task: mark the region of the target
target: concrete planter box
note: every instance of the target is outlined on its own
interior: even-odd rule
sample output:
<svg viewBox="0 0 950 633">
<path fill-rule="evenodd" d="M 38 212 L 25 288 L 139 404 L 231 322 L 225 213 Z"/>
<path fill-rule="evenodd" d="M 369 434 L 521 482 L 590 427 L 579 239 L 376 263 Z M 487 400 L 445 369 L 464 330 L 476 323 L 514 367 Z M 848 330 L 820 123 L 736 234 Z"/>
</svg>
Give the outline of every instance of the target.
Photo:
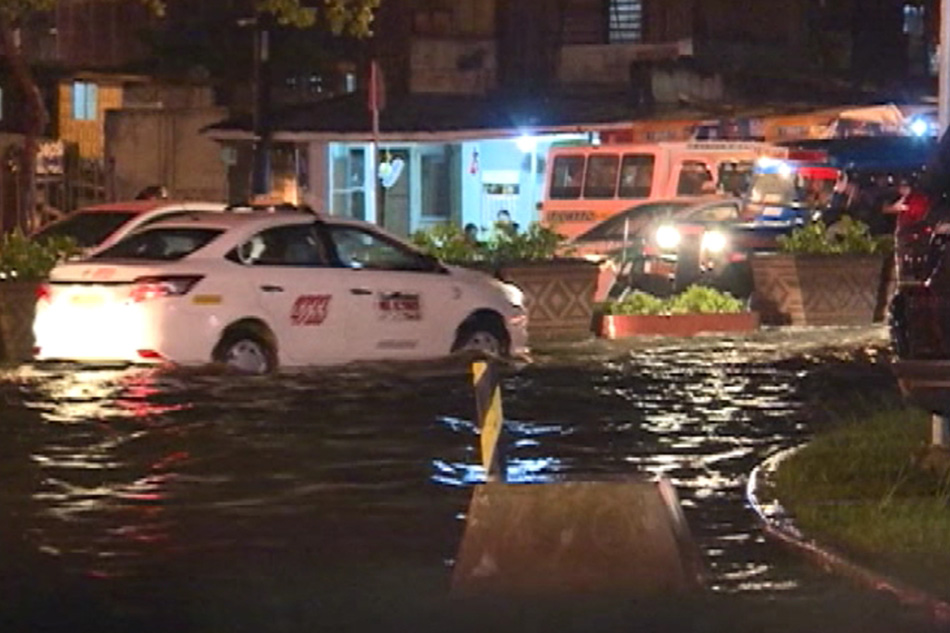
<svg viewBox="0 0 950 633">
<path fill-rule="evenodd" d="M 564 258 L 543 261 L 501 265 L 497 271 L 503 278 L 517 285 L 524 292 L 528 318 L 529 335 L 532 339 L 579 338 L 590 336 L 594 310 L 594 298 L 599 272 L 598 265 L 587 260 Z"/>
<path fill-rule="evenodd" d="M 752 299 L 753 308 L 760 312 L 763 323 L 773 325 L 860 325 L 871 324 L 882 317 L 892 264 L 890 258 L 885 268 L 885 255 L 800 255 L 776 253 L 757 255 L 751 258 L 754 287 Z"/>
<path fill-rule="evenodd" d="M 26 361 L 33 357 L 34 338 L 32 327 L 35 314 L 36 294 L 41 282 L 0 282 L 0 360 L 18 362 Z"/>
<path fill-rule="evenodd" d="M 668 315 L 603 315 L 598 318 L 597 332 L 600 337 L 614 339 L 642 335 L 658 335 L 687 337 L 706 332 L 747 332 L 755 330 L 759 327 L 759 316 L 757 312 L 740 312 L 738 313 L 699 313 Z"/>
</svg>

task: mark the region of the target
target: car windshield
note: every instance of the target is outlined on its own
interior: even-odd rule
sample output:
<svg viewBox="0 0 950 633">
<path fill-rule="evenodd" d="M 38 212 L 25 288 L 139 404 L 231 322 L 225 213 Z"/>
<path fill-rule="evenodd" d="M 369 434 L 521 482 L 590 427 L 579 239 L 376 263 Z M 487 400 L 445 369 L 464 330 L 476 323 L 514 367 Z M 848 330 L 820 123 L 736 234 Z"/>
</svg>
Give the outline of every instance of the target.
<svg viewBox="0 0 950 633">
<path fill-rule="evenodd" d="M 766 173 L 755 175 L 750 193 L 750 202 L 777 206 L 796 207 L 806 206 L 813 207 L 821 207 L 829 201 L 834 188 L 834 181 L 827 178 L 813 177 L 809 175 L 796 174 L 794 178 L 777 174 Z"/>
<path fill-rule="evenodd" d="M 624 238 L 626 224 L 626 233 L 628 237 L 634 236 L 648 223 L 665 214 L 671 214 L 675 211 L 690 206 L 694 202 L 684 201 L 666 201 L 666 202 L 637 205 L 618 214 L 600 223 L 578 237 L 575 241 L 582 242 L 587 242 L 611 240 L 620 240 Z"/>
<path fill-rule="evenodd" d="M 205 246 L 223 232 L 219 229 L 203 228 L 156 228 L 135 233 L 96 255 L 91 259 L 138 259 L 168 261 L 179 260 Z"/>
<path fill-rule="evenodd" d="M 72 238 L 80 248 L 91 248 L 102 243 L 121 226 L 136 216 L 136 212 L 118 210 L 105 212 L 78 211 L 62 220 L 49 225 L 38 232 L 35 237 L 41 239 L 46 239 L 54 237 L 67 237 Z"/>
</svg>

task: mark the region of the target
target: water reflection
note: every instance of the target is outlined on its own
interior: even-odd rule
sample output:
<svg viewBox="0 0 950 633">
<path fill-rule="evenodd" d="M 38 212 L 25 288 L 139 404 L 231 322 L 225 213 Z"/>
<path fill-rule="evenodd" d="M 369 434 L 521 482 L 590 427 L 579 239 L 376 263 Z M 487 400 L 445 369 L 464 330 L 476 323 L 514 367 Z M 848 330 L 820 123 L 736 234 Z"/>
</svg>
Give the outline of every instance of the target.
<svg viewBox="0 0 950 633">
<path fill-rule="evenodd" d="M 156 573 L 203 583 L 249 575 L 287 589 L 280 579 L 288 569 L 312 581 L 319 570 L 360 568 L 372 561 L 410 561 L 442 571 L 455 554 L 472 485 L 485 479 L 478 459 L 473 397 L 465 365 L 418 365 L 296 371 L 273 377 L 244 377 L 203 372 L 104 368 L 26 367 L 0 374 L 0 428 L 29 461 L 11 482 L 20 497 L 29 543 L 68 569 L 99 578 L 119 577 L 147 584 Z M 848 386 L 893 391 L 889 370 L 872 354 L 787 360 L 763 359 L 767 346 L 727 342 L 690 349 L 671 346 L 574 362 L 543 362 L 506 374 L 504 406 L 510 438 L 509 481 L 522 483 L 664 474 L 673 481 L 712 574 L 711 588 L 719 594 L 801 594 L 800 570 L 777 564 L 776 547 L 762 538 L 744 504 L 743 484 L 752 467 L 774 451 L 800 442 L 820 412 L 814 397 L 848 398 Z"/>
</svg>

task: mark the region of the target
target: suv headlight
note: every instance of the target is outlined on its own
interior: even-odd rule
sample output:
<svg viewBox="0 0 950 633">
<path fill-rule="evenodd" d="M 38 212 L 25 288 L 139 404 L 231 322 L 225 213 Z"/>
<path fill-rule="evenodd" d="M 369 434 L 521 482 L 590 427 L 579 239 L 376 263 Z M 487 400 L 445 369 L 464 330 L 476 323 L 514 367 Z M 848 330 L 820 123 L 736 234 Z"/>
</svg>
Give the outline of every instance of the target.
<svg viewBox="0 0 950 633">
<path fill-rule="evenodd" d="M 668 250 L 673 250 L 677 248 L 681 240 L 681 236 L 679 232 L 675 227 L 668 225 L 663 225 L 657 229 L 655 238 L 657 244 L 661 249 Z"/>
<path fill-rule="evenodd" d="M 722 232 L 713 230 L 705 232 L 702 237 L 701 248 L 703 251 L 715 254 L 719 254 L 725 250 L 727 245 L 727 241 L 726 237 Z"/>
</svg>

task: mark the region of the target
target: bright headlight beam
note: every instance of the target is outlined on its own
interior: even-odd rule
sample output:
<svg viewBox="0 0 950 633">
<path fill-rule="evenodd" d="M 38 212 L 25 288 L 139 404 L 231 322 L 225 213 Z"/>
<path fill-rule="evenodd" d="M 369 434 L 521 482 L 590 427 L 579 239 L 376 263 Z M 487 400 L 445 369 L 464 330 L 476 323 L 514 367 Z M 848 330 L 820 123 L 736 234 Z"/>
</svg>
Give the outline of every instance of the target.
<svg viewBox="0 0 950 633">
<path fill-rule="evenodd" d="M 656 234 L 656 242 L 659 247 L 666 250 L 670 250 L 674 249 L 678 246 L 681 239 L 681 236 L 679 232 L 675 227 L 668 225 L 663 225 L 658 228 Z"/>
<path fill-rule="evenodd" d="M 721 231 L 708 231 L 704 233 L 702 240 L 702 250 L 712 253 L 720 253 L 726 248 L 726 237 Z"/>
</svg>

